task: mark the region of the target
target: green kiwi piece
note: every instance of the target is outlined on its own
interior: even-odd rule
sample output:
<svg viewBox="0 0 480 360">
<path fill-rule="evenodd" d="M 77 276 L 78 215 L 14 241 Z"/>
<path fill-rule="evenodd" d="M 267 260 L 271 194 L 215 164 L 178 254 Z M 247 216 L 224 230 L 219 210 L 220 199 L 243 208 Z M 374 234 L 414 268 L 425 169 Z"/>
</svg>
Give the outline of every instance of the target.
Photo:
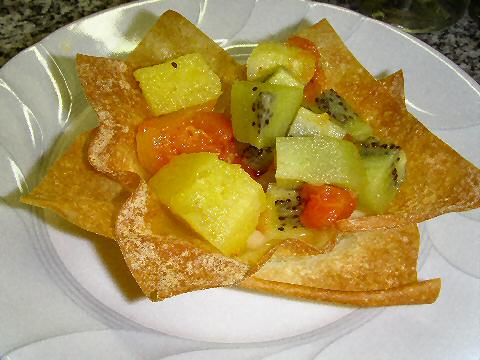
<svg viewBox="0 0 480 360">
<path fill-rule="evenodd" d="M 371 213 L 379 214 L 384 213 L 395 197 L 398 192 L 400 185 L 404 181 L 406 173 L 406 157 L 405 153 L 398 145 L 392 144 L 382 143 L 375 139 L 369 138 L 368 140 L 360 144 L 360 155 L 365 168 L 366 178 L 366 182 L 360 198 L 360 206 L 367 209 Z"/>
<path fill-rule="evenodd" d="M 302 88 L 263 83 L 254 81 L 238 81 L 233 84 L 231 94 L 231 108 L 233 129 L 235 138 L 240 142 L 251 144 L 257 148 L 272 147 L 275 143 L 275 138 L 281 136 L 285 136 L 299 108 L 303 98 L 303 92 Z"/>
<path fill-rule="evenodd" d="M 330 117 L 333 122 L 342 127 L 357 141 L 363 141 L 372 136 L 373 131 L 369 124 L 362 120 L 359 116 L 345 100 L 333 90 L 332 89 L 324 91 L 320 96 L 315 98 L 315 104 L 310 106 L 309 106 L 311 110 L 317 113 L 321 113 L 326 112 Z"/>
<path fill-rule="evenodd" d="M 365 185 L 365 170 L 357 148 L 353 143 L 348 141 L 326 136 L 312 136 L 310 137 L 279 137 L 276 141 L 276 173 L 275 175 L 277 180 L 293 180 L 302 181 L 313 185 L 330 184 L 339 186 L 351 190 L 358 195 Z"/>
<path fill-rule="evenodd" d="M 302 225 L 299 218 L 303 210 L 303 203 L 298 191 L 291 189 L 286 189 L 270 183 L 266 192 L 267 204 L 265 213 L 265 224 L 263 229 L 264 233 L 268 239 L 276 239 L 280 240 L 292 238 L 298 238 L 309 235 L 311 231 Z"/>
<path fill-rule="evenodd" d="M 331 121 L 329 116 L 327 113 L 317 114 L 303 107 L 301 107 L 298 112 L 289 129 L 288 136 L 316 136 L 321 135 L 333 137 L 341 139 L 346 135 L 346 131 L 340 126 Z"/>
</svg>

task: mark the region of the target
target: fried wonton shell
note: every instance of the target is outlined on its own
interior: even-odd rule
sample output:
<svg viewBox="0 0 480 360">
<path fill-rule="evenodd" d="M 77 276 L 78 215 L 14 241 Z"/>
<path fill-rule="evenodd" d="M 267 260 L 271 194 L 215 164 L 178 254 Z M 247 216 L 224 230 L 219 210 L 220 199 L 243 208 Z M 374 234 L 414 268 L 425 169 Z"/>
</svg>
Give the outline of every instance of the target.
<svg viewBox="0 0 480 360">
<path fill-rule="evenodd" d="M 350 291 L 362 291 L 381 290 L 396 287 L 418 281 L 416 269 L 419 246 L 419 235 L 416 225 L 410 225 L 405 228 L 341 234 L 337 235 L 337 244 L 330 252 L 316 255 L 302 255 L 290 248 L 281 248 L 256 272 L 254 276 L 261 279 L 322 288 L 324 289 Z"/>
<path fill-rule="evenodd" d="M 320 61 L 325 77 L 324 89 L 333 89 L 348 101 L 355 110 L 373 127 L 375 135 L 382 139 L 392 141 L 403 148 L 407 156 L 407 177 L 393 203 L 384 215 L 342 220 L 337 223 L 341 231 L 353 231 L 395 227 L 420 222 L 448 212 L 469 210 L 480 206 L 480 170 L 474 166 L 434 135 L 406 110 L 405 104 L 392 95 L 398 92 L 398 83 L 380 83 L 358 62 L 326 20 L 322 21 L 302 31 L 297 35 L 308 39 L 316 45 L 320 54 Z"/>
<path fill-rule="evenodd" d="M 85 230 L 111 238 L 114 238 L 114 226 L 119 208 L 127 199 L 130 193 L 123 189 L 121 185 L 98 172 L 90 165 L 87 158 L 88 140 L 91 132 L 82 133 L 65 153 L 51 166 L 47 174 L 36 188 L 27 195 L 21 198 L 22 202 L 39 207 L 52 209 L 68 221 Z"/>
<path fill-rule="evenodd" d="M 77 71 L 79 78 L 89 102 L 97 114 L 100 124 L 93 135 L 88 152 L 90 162 L 95 169 L 111 177 L 132 191 L 137 187 L 140 178 L 145 178 L 146 174 L 139 162 L 136 153 L 136 145 L 135 138 L 138 125 L 148 117 L 152 115 L 137 83 L 133 76 L 133 69 L 124 62 L 119 60 L 88 56 L 79 54 L 76 59 Z"/>
<path fill-rule="evenodd" d="M 167 213 L 152 200 L 144 181 L 146 177 L 136 158 L 135 134 L 137 125 L 151 114 L 132 75 L 134 67 L 150 65 L 147 61 L 162 62 L 160 54 L 183 55 L 182 51 L 206 51 L 206 61 L 218 62 L 213 66 L 226 86 L 236 78 L 242 78 L 243 73 L 238 65 L 212 41 L 205 40 L 202 33 L 177 13 L 167 12 L 129 58 L 127 62 L 116 60 L 78 55 L 77 60 L 78 72 L 88 98 L 99 117 L 100 125 L 93 135 L 89 151 L 89 161 L 99 172 L 93 172 L 100 178 L 79 180 L 82 185 L 88 182 L 94 191 L 98 183 L 107 182 L 107 194 L 78 198 L 83 204 L 73 208 L 78 214 L 66 218 L 83 228 L 116 238 L 132 273 L 146 295 L 155 300 L 192 290 L 238 283 L 248 274 L 248 266 L 234 259 L 225 258 L 184 230 L 174 221 L 169 222 Z M 402 298 L 404 291 L 394 292 L 394 286 L 414 286 L 416 279 L 415 267 L 417 247 L 414 234 L 409 234 L 414 240 L 399 245 L 398 251 L 407 249 L 407 257 L 397 257 L 396 270 L 405 265 L 406 274 L 387 273 L 375 286 L 361 286 L 361 271 L 355 270 L 350 276 L 348 266 L 343 268 L 345 278 L 358 279 L 337 290 L 319 289 L 335 279 L 333 270 L 324 267 L 324 277 L 310 277 L 307 285 L 295 285 L 279 282 L 275 274 L 267 276 L 268 280 L 257 277 L 247 279 L 246 284 L 256 281 L 260 289 L 271 287 L 271 291 L 277 292 L 304 289 L 304 297 L 312 296 L 312 287 L 319 293 L 334 291 L 340 303 L 346 297 L 339 292 L 355 292 L 356 298 L 364 291 L 375 297 L 372 292 L 382 292 L 381 285 L 390 286 L 385 302 L 400 303 L 404 300 L 392 301 L 397 295 Z M 71 202 L 75 203 L 76 192 L 70 193 L 71 184 L 76 184 L 76 173 L 84 170 L 76 164 L 70 175 L 60 179 L 64 186 L 65 193 L 61 202 L 43 205 L 68 214 Z M 288 261 L 293 268 L 304 261 L 306 253 L 298 254 L 299 244 L 288 243 L 273 252 L 275 261 L 285 256 L 285 251 L 297 251 L 296 255 Z M 99 198 L 112 205 L 107 212 L 110 220 L 103 225 L 95 224 L 103 217 L 89 218 Z M 376 81 L 374 90 L 382 94 L 400 89 L 399 83 L 392 82 L 379 85 Z M 395 253 L 395 249 L 387 246 L 385 251 L 377 249 L 378 258 L 388 264 L 390 260 L 381 258 Z M 125 201 L 126 193 L 120 186 L 102 174 L 112 177 L 130 191 L 136 189 L 129 199 Z M 40 187 L 32 193 L 38 198 L 44 197 L 49 190 Z M 154 44 L 156 55 L 148 56 L 147 41 Z M 312 258 L 324 256 L 309 247 Z M 398 99 L 389 97 L 392 106 L 400 107 Z M 174 41 L 165 40 L 170 32 L 177 34 Z M 112 233 L 113 217 L 118 213 L 116 228 Z M 71 160 L 81 162 L 82 157 L 77 154 Z M 203 45 L 193 49 L 187 43 Z M 306 278 L 301 277 L 295 281 L 301 284 Z M 366 232 L 362 238 L 367 239 L 371 234 Z M 81 146 L 85 149 L 86 134 Z M 375 254 L 365 250 L 365 256 Z M 416 287 L 412 292 L 423 293 Z M 177 28 L 178 24 L 184 24 L 185 28 Z M 205 46 L 216 50 L 202 50 Z M 269 273 L 269 264 L 263 274 Z M 339 247 L 344 241 L 339 237 Z M 157 223 L 163 224 L 158 228 L 154 228 Z M 316 295 L 318 299 L 329 300 Z M 182 49 L 172 51 L 177 46 Z M 335 248 L 333 252 L 341 251 Z"/>
<path fill-rule="evenodd" d="M 321 254 L 305 254 L 287 242 L 283 243 L 268 261 L 253 275 L 241 283 L 242 287 L 281 294 L 299 298 L 361 306 L 384 306 L 405 304 L 430 303 L 437 298 L 440 288 L 440 279 L 423 282 L 418 282 L 416 269 L 419 244 L 419 232 L 414 224 L 400 229 L 380 230 L 346 234 L 338 234 L 336 246 L 329 252 Z"/>
</svg>

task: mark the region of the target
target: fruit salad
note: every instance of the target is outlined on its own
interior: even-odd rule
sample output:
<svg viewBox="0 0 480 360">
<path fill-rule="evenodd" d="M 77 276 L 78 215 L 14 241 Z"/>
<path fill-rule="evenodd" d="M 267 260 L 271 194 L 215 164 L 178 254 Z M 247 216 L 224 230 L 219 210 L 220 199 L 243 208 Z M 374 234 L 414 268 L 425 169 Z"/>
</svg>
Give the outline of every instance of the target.
<svg viewBox="0 0 480 360">
<path fill-rule="evenodd" d="M 86 96 L 100 120 L 97 127 L 79 136 L 69 150 L 53 165 L 44 179 L 23 201 L 32 205 L 49 208 L 80 227 L 114 240 L 111 246 L 119 246 L 127 266 L 146 297 L 154 301 L 200 289 L 235 285 L 255 290 L 314 300 L 361 306 L 377 306 L 432 303 L 440 292 L 440 279 L 418 280 L 416 268 L 419 246 L 418 222 L 452 211 L 463 211 L 480 206 L 480 171 L 434 135 L 406 110 L 403 92 L 403 75 L 400 71 L 382 79 L 375 79 L 355 58 L 325 19 L 280 41 L 260 43 L 242 65 L 180 14 L 167 10 L 138 45 L 124 60 L 77 54 L 77 71 Z"/>
<path fill-rule="evenodd" d="M 213 111 L 220 92 L 222 82 L 199 53 L 186 54 L 157 65 L 137 69 L 134 73 L 147 103 L 157 117 L 148 119 L 138 126 L 136 141 L 139 163 L 153 175 L 149 183 L 160 201 L 226 256 L 240 255 L 263 246 L 264 252 L 280 240 L 315 236 L 315 231 L 335 226 L 338 220 L 374 214 L 382 214 L 392 202 L 405 178 L 406 156 L 401 147 L 390 141 L 374 137 L 373 130 L 342 97 L 332 89 L 315 92 L 321 79 L 315 77 L 318 53 L 310 50 L 315 44 L 297 37 L 284 43 L 264 42 L 256 47 L 246 61 L 246 79 L 232 82 L 230 99 L 230 116 Z M 258 241 L 248 241 L 254 235 Z M 269 205 L 265 211 L 265 198 Z"/>
</svg>

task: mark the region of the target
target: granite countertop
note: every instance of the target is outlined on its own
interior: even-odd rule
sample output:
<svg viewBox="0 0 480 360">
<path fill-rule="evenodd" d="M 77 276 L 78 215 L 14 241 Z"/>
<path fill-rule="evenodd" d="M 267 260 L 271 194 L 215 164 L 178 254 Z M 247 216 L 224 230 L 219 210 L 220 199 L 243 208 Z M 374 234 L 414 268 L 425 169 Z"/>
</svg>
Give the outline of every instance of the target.
<svg viewBox="0 0 480 360">
<path fill-rule="evenodd" d="M 24 0 L 19 2 L 12 0 L 3 0 L 0 4 L 0 67 L 23 49 L 39 41 L 45 36 L 59 28 L 75 20 L 95 12 L 128 2 L 123 0 L 80 0 L 76 2 L 64 0 Z M 468 13 L 454 25 L 442 31 L 424 34 L 415 35 L 420 39 L 430 45 L 449 58 L 480 83 L 480 27 L 478 23 L 471 19 Z M 348 0 L 328 0 L 327 3 L 353 8 Z"/>
</svg>

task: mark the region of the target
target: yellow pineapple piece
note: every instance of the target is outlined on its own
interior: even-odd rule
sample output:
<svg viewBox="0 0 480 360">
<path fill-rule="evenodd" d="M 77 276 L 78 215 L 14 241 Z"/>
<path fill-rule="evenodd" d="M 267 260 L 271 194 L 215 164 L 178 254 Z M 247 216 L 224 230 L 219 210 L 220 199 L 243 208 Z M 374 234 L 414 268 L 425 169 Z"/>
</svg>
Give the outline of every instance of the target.
<svg viewBox="0 0 480 360">
<path fill-rule="evenodd" d="M 264 210 L 266 201 L 262 187 L 256 182 L 238 165 L 230 164 L 218 159 L 217 155 L 212 153 L 192 153 L 177 156 L 169 163 L 160 169 L 150 180 L 149 184 L 156 194 L 159 200 L 174 213 L 186 221 L 197 233 L 201 235 L 225 255 L 229 256 L 239 254 L 245 250 L 248 239 L 256 228 L 260 213 Z"/>
<path fill-rule="evenodd" d="M 134 72 L 134 76 L 139 83 L 146 100 L 155 115 L 160 115 L 176 111 L 180 109 L 203 104 L 216 99 L 221 95 L 221 83 L 219 78 L 209 67 L 200 54 L 194 53 L 173 59 L 165 63 L 139 69 Z"/>
</svg>

